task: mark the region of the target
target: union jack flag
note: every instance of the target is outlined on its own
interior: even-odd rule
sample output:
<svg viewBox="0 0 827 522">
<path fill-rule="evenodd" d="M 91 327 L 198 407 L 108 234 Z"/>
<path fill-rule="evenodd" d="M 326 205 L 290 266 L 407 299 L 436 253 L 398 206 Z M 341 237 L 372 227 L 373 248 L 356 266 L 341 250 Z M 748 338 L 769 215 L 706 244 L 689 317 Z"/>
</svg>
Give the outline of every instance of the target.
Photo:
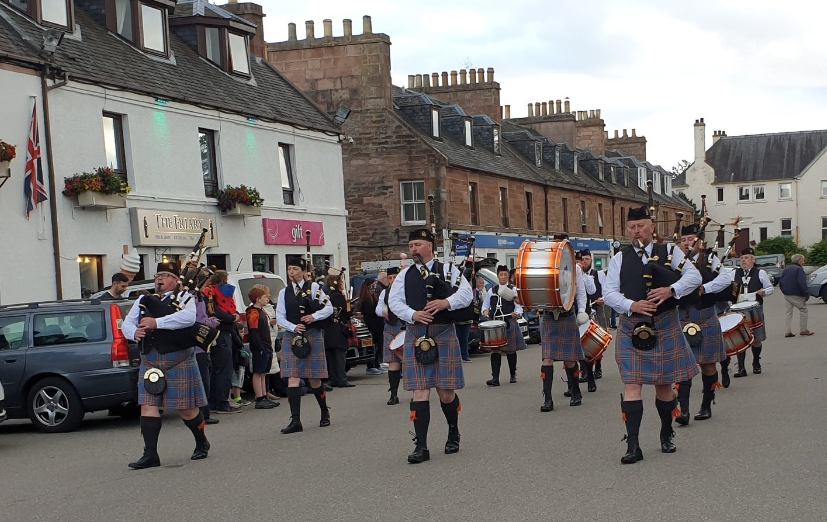
<svg viewBox="0 0 827 522">
<path fill-rule="evenodd" d="M 42 167 L 41 162 L 41 153 L 37 120 L 36 102 L 35 101 L 30 128 L 26 158 L 26 169 L 24 183 L 24 194 L 26 202 L 26 217 L 29 219 L 30 214 L 40 203 L 48 200 L 47 192 L 44 184 Z"/>
</svg>

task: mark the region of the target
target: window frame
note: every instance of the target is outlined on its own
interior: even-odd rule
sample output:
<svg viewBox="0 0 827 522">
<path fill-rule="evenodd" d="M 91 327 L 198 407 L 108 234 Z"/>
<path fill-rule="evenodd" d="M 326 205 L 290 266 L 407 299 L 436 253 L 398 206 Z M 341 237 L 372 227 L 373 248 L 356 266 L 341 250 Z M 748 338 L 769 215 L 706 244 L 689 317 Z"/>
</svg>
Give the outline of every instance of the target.
<svg viewBox="0 0 827 522">
<path fill-rule="evenodd" d="M 616 166 L 611 164 L 610 168 L 611 176 L 611 180 L 612 184 L 617 184 L 617 179 Z"/>
<path fill-rule="evenodd" d="M 478 183 L 474 182 L 469 182 L 469 205 L 471 225 L 479 226 L 480 222 L 479 209 L 479 194 Z"/>
<path fill-rule="evenodd" d="M 768 239 L 768 227 L 759 227 L 759 242 L 762 242 Z"/>
<path fill-rule="evenodd" d="M 598 211 L 597 215 L 598 219 L 598 226 L 600 236 L 604 235 L 604 231 L 603 210 L 603 205 L 602 203 L 598 203 Z"/>
<path fill-rule="evenodd" d="M 792 218 L 781 218 L 780 221 L 781 228 L 780 237 L 787 237 L 791 238 L 794 237 L 793 232 Z M 784 221 L 789 221 L 789 227 L 785 229 L 784 225 Z M 785 230 L 789 232 L 786 236 L 785 234 Z"/>
<path fill-rule="evenodd" d="M 203 155 L 203 151 L 201 151 L 202 175 L 205 193 L 205 197 L 213 198 L 217 198 L 219 190 L 219 184 L 217 164 L 217 151 L 215 135 L 216 131 L 210 129 L 198 128 L 199 138 L 199 148 L 201 148 L 200 140 L 202 135 L 208 137 L 209 166 L 211 171 L 211 176 L 209 182 L 204 174 L 204 167 L 205 161 Z"/>
<path fill-rule="evenodd" d="M 472 122 L 470 118 L 466 118 L 463 122 L 464 142 L 465 146 L 469 148 L 473 148 L 473 126 Z"/>
<path fill-rule="evenodd" d="M 751 195 L 754 202 L 767 202 L 766 195 L 766 185 L 762 184 L 760 185 L 752 185 L 752 190 Z M 757 196 L 759 187 L 761 190 L 762 198 L 759 199 Z"/>
<path fill-rule="evenodd" d="M 227 52 L 227 71 L 234 75 L 246 77 L 251 77 L 251 57 L 249 36 L 234 32 L 229 30 L 224 30 L 225 36 Z M 244 44 L 244 49 L 246 60 L 246 71 L 235 69 L 232 57 L 232 51 L 233 47 L 231 41 L 232 36 L 238 37 L 242 39 Z"/>
<path fill-rule="evenodd" d="M 164 8 L 149 2 L 137 1 L 133 0 L 133 4 L 138 4 L 139 8 L 137 9 L 138 15 L 136 22 L 139 27 L 140 42 L 138 46 L 144 52 L 155 55 L 165 57 L 169 56 L 170 48 L 169 34 L 168 11 Z M 157 10 L 161 13 L 161 22 L 164 45 L 164 50 L 159 50 L 147 47 L 145 42 L 144 31 L 145 27 L 144 23 L 143 10 L 144 7 Z"/>
<path fill-rule="evenodd" d="M 783 182 L 778 185 L 779 189 L 778 194 L 778 200 L 793 200 L 792 193 L 792 182 Z M 785 186 L 788 188 L 789 194 L 787 197 L 783 196 L 782 192 Z"/>
<path fill-rule="evenodd" d="M 752 202 L 752 194 L 750 185 L 738 185 L 738 203 Z M 747 199 L 742 198 L 744 191 L 746 192 Z"/>
<path fill-rule="evenodd" d="M 716 204 L 724 204 L 725 202 L 725 187 L 716 187 Z"/>
<path fill-rule="evenodd" d="M 502 153 L 501 148 L 501 139 L 500 128 L 498 125 L 492 126 L 493 148 L 494 154 L 499 155 Z"/>
<path fill-rule="evenodd" d="M 562 214 L 562 220 L 563 218 L 562 224 L 563 232 L 567 233 L 569 232 L 568 227 L 569 223 L 568 222 L 568 198 L 561 198 Z"/>
<path fill-rule="evenodd" d="M 0 348 L 0 354 L 4 353 L 15 352 L 29 348 L 29 333 L 30 331 L 28 317 L 24 312 L 19 315 L 10 315 L 0 318 L 0 334 L 5 338 L 9 348 L 4 349 Z M 17 347 L 12 348 L 12 344 L 6 336 L 4 330 L 12 324 L 17 324 L 18 319 L 23 326 L 23 331 Z"/>
<path fill-rule="evenodd" d="M 510 225 L 508 211 L 508 187 L 499 186 L 499 197 L 500 215 L 503 228 L 510 228 Z"/>
<path fill-rule="evenodd" d="M 102 111 L 102 123 L 104 118 L 110 118 L 114 121 L 118 122 L 117 127 L 113 124 L 113 130 L 115 133 L 114 140 L 116 149 L 115 154 L 120 160 L 122 164 L 122 169 L 118 169 L 113 166 L 109 165 L 112 173 L 122 178 L 126 182 L 128 178 L 128 168 L 126 154 L 124 126 L 124 115 L 105 111 Z M 106 149 L 106 128 L 104 125 L 102 128 L 104 136 L 104 150 L 108 161 L 108 152 Z"/>
<path fill-rule="evenodd" d="M 295 169 L 293 163 L 293 156 L 292 145 L 284 143 L 277 143 L 279 159 L 279 167 L 283 200 L 283 205 L 296 206 L 296 200 L 295 195 L 297 182 L 296 184 Z M 284 187 L 285 175 L 286 174 L 289 187 Z M 286 171 L 282 173 L 282 164 Z M 290 201 L 288 203 L 288 196 Z"/>
<path fill-rule="evenodd" d="M 533 194 L 530 190 L 525 192 L 526 200 L 526 227 L 529 231 L 534 229 L 533 213 Z"/>
<path fill-rule="evenodd" d="M 440 109 L 437 107 L 432 107 L 431 112 L 431 132 L 432 138 L 441 140 L 440 115 Z"/>
<path fill-rule="evenodd" d="M 561 152 L 559 147 L 555 147 L 555 165 L 554 163 L 555 170 L 559 171 L 561 166 L 561 160 L 560 158 Z"/>
<path fill-rule="evenodd" d="M 580 207 L 581 225 L 582 233 L 588 233 L 588 215 L 586 201 L 581 199 L 580 203 L 581 203 Z"/>
<path fill-rule="evenodd" d="M 171 0 L 129 0 L 132 24 L 131 25 L 132 36 L 131 40 L 117 31 L 117 17 L 115 0 L 105 0 L 106 22 L 107 29 L 118 37 L 129 43 L 142 52 L 149 54 L 166 58 L 170 57 L 170 28 L 169 9 L 175 7 L 175 2 Z M 144 46 L 144 32 L 142 10 L 142 5 L 160 10 L 162 14 L 162 26 L 165 50 L 163 52 Z"/>
<path fill-rule="evenodd" d="M 538 168 L 543 168 L 543 163 L 542 153 L 543 147 L 542 142 L 538 141 L 535 141 L 534 149 L 535 157 L 535 166 Z"/>
<path fill-rule="evenodd" d="M 42 0 L 27 0 L 28 4 L 25 10 L 14 4 L 9 0 L 0 0 L 5 3 L 18 12 L 22 13 L 32 19 L 37 23 L 45 27 L 49 27 L 63 30 L 69 33 L 74 32 L 75 20 L 74 2 L 70 0 L 62 0 L 67 9 L 67 25 L 63 25 L 43 19 L 43 11 Z"/>
<path fill-rule="evenodd" d="M 821 198 L 827 198 L 827 180 L 821 180 Z"/>
<path fill-rule="evenodd" d="M 823 216 L 821 217 L 822 221 L 822 241 L 827 240 L 827 216 Z"/>
<path fill-rule="evenodd" d="M 598 161 L 598 178 L 601 182 L 605 180 L 605 169 L 604 165 L 602 161 Z"/>
<path fill-rule="evenodd" d="M 427 210 L 425 207 L 427 198 L 425 194 L 425 180 L 401 180 L 399 185 L 400 189 L 401 216 L 401 223 L 405 226 L 422 225 L 426 224 L 427 216 Z M 423 204 L 423 219 L 410 221 L 405 220 L 405 205 L 418 205 Z M 412 190 L 413 200 L 407 201 L 404 198 L 404 191 L 403 186 L 410 183 Z M 416 184 L 421 184 L 423 197 L 422 201 L 418 201 L 416 198 Z"/>
</svg>

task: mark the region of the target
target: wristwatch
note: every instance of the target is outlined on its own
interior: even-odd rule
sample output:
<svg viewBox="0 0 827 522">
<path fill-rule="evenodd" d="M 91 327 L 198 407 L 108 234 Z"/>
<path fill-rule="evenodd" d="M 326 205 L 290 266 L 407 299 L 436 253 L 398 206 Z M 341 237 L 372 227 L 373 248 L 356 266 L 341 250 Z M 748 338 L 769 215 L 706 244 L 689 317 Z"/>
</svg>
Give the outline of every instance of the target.
<svg viewBox="0 0 827 522">
<path fill-rule="evenodd" d="M 670 287 L 670 292 L 674 298 L 675 296 L 676 298 L 676 292 L 674 288 L 675 287 Z"/>
</svg>

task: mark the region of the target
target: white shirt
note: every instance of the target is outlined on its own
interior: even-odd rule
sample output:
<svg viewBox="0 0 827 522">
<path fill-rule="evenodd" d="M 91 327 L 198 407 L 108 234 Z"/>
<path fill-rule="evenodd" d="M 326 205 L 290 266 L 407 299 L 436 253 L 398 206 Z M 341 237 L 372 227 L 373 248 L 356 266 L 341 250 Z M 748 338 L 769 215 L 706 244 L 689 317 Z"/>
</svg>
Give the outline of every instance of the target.
<svg viewBox="0 0 827 522">
<path fill-rule="evenodd" d="M 593 280 L 585 275 L 579 264 L 575 264 L 576 268 L 576 286 L 575 301 L 577 312 L 585 312 L 587 302 L 586 279 L 589 279 L 593 285 Z"/>
<path fill-rule="evenodd" d="M 385 317 L 385 305 L 384 300 L 385 294 L 387 290 L 382 290 L 379 295 L 377 305 L 375 311 L 376 315 L 383 318 Z"/>
<path fill-rule="evenodd" d="M 491 299 L 494 296 L 493 291 L 493 286 L 487 290 L 484 300 L 481 307 L 481 313 L 485 313 L 490 309 L 490 305 Z M 520 304 L 514 301 L 515 311 L 518 315 L 518 316 L 522 316 L 523 310 Z M 497 295 L 498 303 L 501 303 L 502 299 L 499 295 L 498 297 Z"/>
<path fill-rule="evenodd" d="M 390 289 L 389 302 L 389 308 L 397 317 L 409 324 L 414 324 L 413 316 L 415 311 L 407 305 L 405 290 L 405 277 L 409 269 L 415 269 L 418 273 L 422 269 L 422 264 L 415 264 L 405 268 L 399 273 Z M 452 311 L 467 307 L 471 304 L 473 297 L 473 291 L 468 281 L 463 277 L 456 266 L 452 266 L 449 275 L 449 264 L 443 264 L 443 274 L 453 287 L 457 280 L 460 279 L 460 285 L 456 292 L 447 298 L 450 305 L 448 309 Z M 425 265 L 430 269 L 433 265 L 434 259 Z"/>
<path fill-rule="evenodd" d="M 284 292 L 289 289 L 295 294 L 299 287 L 295 282 L 290 281 L 287 287 L 283 289 L 279 292 L 278 301 L 276 308 L 276 317 L 278 325 L 290 332 L 294 332 L 297 325 L 291 322 L 287 319 Z M 330 317 L 333 313 L 333 308 L 329 300 L 318 284 L 314 282 L 310 286 L 312 298 L 320 303 L 325 303 L 323 308 L 315 313 L 311 314 L 315 321 L 319 321 Z M 308 284 L 305 281 L 304 285 Z"/>
<path fill-rule="evenodd" d="M 742 284 L 742 292 L 739 296 L 739 302 L 746 301 L 755 301 L 755 293 L 750 293 L 746 291 L 751 278 L 746 276 L 746 274 L 738 284 Z M 765 271 L 760 269 L 758 270 L 759 280 L 762 284 L 762 288 L 765 292 L 765 297 L 771 295 L 774 289 Z M 730 282 L 735 282 L 737 270 L 733 270 L 729 272 Z"/>
<path fill-rule="evenodd" d="M 604 302 L 619 313 L 625 313 L 631 316 L 631 305 L 635 302 L 620 293 L 620 273 L 622 265 L 622 256 L 624 252 L 620 251 L 611 259 L 603 288 Z M 670 287 L 674 289 L 676 298 L 680 298 L 693 292 L 702 282 L 702 278 L 696 267 L 691 263 L 684 263 L 680 279 Z M 669 245 L 674 247 L 672 254 L 672 259 L 670 267 L 676 269 L 684 258 L 683 252 L 677 246 Z M 652 254 L 653 242 L 645 247 L 645 254 L 640 261 L 644 265 Z M 640 251 L 636 247 L 635 252 Z"/>
<path fill-rule="evenodd" d="M 597 292 L 596 286 L 594 282 L 593 276 L 588 272 L 582 271 L 582 267 L 581 270 L 582 274 L 583 272 L 585 289 L 587 295 L 591 295 Z"/>
<path fill-rule="evenodd" d="M 710 294 L 711 293 L 716 293 L 731 287 L 732 276 L 727 274 L 728 273 L 721 272 L 712 280 L 702 285 L 704 289 L 704 293 Z M 714 273 L 721 265 L 720 261 L 717 257 L 712 257 L 711 269 Z M 700 252 L 691 258 L 696 264 L 700 255 Z"/>
<path fill-rule="evenodd" d="M 181 310 L 167 316 L 156 318 L 157 329 L 173 330 L 185 328 L 193 325 L 196 321 L 196 298 L 191 296 L 185 292 L 181 292 L 178 297 L 180 302 L 185 302 L 189 296 L 188 301 Z M 125 337 L 130 340 L 135 340 L 134 336 L 140 321 L 140 303 L 145 296 L 141 296 L 133 305 L 126 317 L 123 321 L 121 329 Z M 169 296 L 173 292 L 166 292 L 163 297 Z"/>
</svg>

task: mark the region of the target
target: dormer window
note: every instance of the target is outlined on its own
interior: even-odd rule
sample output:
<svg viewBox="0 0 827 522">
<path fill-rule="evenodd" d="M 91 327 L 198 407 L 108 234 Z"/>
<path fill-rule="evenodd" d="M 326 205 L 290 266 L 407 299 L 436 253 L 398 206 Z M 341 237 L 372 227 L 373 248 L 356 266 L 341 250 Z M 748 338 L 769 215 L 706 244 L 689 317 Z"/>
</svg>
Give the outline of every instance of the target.
<svg viewBox="0 0 827 522">
<path fill-rule="evenodd" d="M 600 181 L 604 181 L 604 165 L 602 161 L 598 161 L 598 176 Z"/>
<path fill-rule="evenodd" d="M 541 168 L 542 168 L 542 143 L 540 142 L 535 142 L 535 163 L 536 167 Z"/>
<path fill-rule="evenodd" d="M 555 170 L 560 170 L 560 151 L 559 147 L 555 147 L 555 162 L 554 166 Z"/>
<path fill-rule="evenodd" d="M 439 116 L 440 112 L 439 108 L 432 108 L 432 136 L 435 138 L 440 138 L 440 125 Z"/>
<path fill-rule="evenodd" d="M 501 153 L 500 134 L 500 130 L 498 126 L 492 126 L 493 136 L 493 152 L 499 156 Z"/>
<path fill-rule="evenodd" d="M 465 119 L 464 122 L 465 145 L 468 147 L 473 147 L 472 127 L 472 123 L 471 119 Z"/>
<path fill-rule="evenodd" d="M 573 170 L 574 174 L 578 174 L 578 166 L 579 162 L 578 153 L 574 152 L 576 153 L 573 153 Z"/>
<path fill-rule="evenodd" d="M 106 0 L 107 28 L 146 52 L 167 56 L 169 47 L 167 8 L 175 6 L 175 0 L 155 0 L 149 1 L 127 0 Z"/>
<path fill-rule="evenodd" d="M 166 36 L 165 10 L 145 4 L 141 4 L 141 25 L 143 48 L 147 50 L 165 54 L 167 49 Z"/>
<path fill-rule="evenodd" d="M 229 31 L 228 36 L 229 45 L 230 69 L 235 73 L 249 75 L 250 73 L 247 38 L 246 37 Z"/>
<path fill-rule="evenodd" d="M 610 168 L 611 176 L 611 180 L 612 184 L 616 184 L 617 182 L 616 173 L 616 169 L 615 165 L 611 165 Z"/>
<path fill-rule="evenodd" d="M 623 185 L 628 188 L 629 174 L 629 169 L 628 167 L 624 167 L 623 172 Z"/>
<path fill-rule="evenodd" d="M 72 25 L 73 18 L 72 3 L 68 0 L 2 0 L 26 14 L 38 23 L 48 26 L 53 26 L 61 28 L 70 29 Z"/>
</svg>

